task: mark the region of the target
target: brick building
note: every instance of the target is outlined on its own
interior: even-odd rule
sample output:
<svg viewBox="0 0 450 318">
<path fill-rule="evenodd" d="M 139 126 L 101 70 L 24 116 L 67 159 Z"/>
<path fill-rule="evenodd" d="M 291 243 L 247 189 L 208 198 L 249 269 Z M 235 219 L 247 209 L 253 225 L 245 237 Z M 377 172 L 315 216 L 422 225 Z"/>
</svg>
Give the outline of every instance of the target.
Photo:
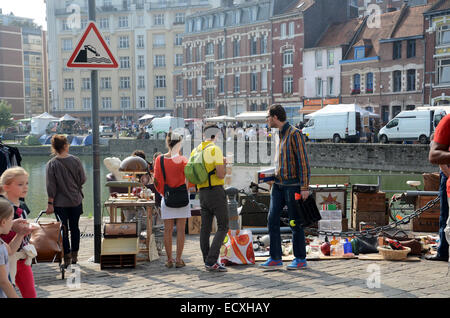
<svg viewBox="0 0 450 318">
<path fill-rule="evenodd" d="M 393 11 L 398 10 L 405 4 L 410 6 L 425 5 L 435 0 L 353 0 L 354 5 L 358 7 L 358 11 L 360 16 L 365 16 L 375 12 L 374 8 L 379 9 L 378 13 L 384 13 Z"/>
<path fill-rule="evenodd" d="M 382 124 L 384 124 L 403 110 L 413 109 L 419 106 L 423 106 L 424 50 L 425 41 L 423 34 L 423 13 L 429 9 L 431 5 L 411 7 L 404 5 L 401 10 L 385 13 L 380 16 L 380 27 L 370 27 L 366 24 L 360 34 L 345 55 L 341 62 L 342 103 L 355 103 L 380 115 Z"/>
<path fill-rule="evenodd" d="M 424 13 L 424 30 L 426 46 L 425 59 L 425 78 L 424 103 L 431 106 L 444 105 L 450 105 L 450 2 L 442 0 L 434 4 L 429 10 Z"/>
</svg>

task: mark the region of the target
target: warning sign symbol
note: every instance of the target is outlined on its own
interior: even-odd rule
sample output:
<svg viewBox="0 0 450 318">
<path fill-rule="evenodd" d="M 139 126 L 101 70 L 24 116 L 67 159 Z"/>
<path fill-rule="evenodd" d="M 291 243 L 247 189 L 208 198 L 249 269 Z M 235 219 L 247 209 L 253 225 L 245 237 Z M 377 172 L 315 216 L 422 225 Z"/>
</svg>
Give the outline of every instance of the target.
<svg viewBox="0 0 450 318">
<path fill-rule="evenodd" d="M 104 69 L 107 68 L 117 68 L 118 64 L 116 60 L 104 40 L 94 22 L 90 22 L 78 43 L 75 49 L 67 63 L 67 67 L 80 68 Z"/>
</svg>

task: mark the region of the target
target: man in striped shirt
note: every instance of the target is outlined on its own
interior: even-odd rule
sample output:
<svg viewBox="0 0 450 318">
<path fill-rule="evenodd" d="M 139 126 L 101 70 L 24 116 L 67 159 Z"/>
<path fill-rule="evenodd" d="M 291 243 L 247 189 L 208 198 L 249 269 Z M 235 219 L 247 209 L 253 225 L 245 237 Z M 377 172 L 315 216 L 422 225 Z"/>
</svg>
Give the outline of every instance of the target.
<svg viewBox="0 0 450 318">
<path fill-rule="evenodd" d="M 304 138 L 301 132 L 286 121 L 286 113 L 284 109 L 281 105 L 276 104 L 270 107 L 267 114 L 267 121 L 269 128 L 278 128 L 280 133 L 278 142 L 276 158 L 275 182 L 272 187 L 271 192 L 268 222 L 270 241 L 270 258 L 260 266 L 264 268 L 276 268 L 282 266 L 282 256 L 280 226 L 280 214 L 284 207 L 287 206 L 290 221 L 296 220 L 297 209 L 295 199 L 295 193 L 300 193 L 304 201 L 309 195 L 309 187 L 310 171 Z M 290 223 L 293 235 L 292 240 L 295 259 L 286 268 L 292 270 L 299 269 L 307 267 L 306 256 L 305 236 L 303 228 L 298 224 Z"/>
</svg>

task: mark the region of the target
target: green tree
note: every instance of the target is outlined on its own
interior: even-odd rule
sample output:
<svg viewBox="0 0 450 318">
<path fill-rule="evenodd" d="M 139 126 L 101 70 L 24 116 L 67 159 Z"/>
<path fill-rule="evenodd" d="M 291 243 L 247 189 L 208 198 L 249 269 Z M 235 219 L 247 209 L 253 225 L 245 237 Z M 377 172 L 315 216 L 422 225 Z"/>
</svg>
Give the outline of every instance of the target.
<svg viewBox="0 0 450 318">
<path fill-rule="evenodd" d="M 11 119 L 12 115 L 11 113 L 12 107 L 6 101 L 2 100 L 0 100 L 0 129 L 4 130 L 9 127 L 14 125 L 14 121 Z"/>
</svg>

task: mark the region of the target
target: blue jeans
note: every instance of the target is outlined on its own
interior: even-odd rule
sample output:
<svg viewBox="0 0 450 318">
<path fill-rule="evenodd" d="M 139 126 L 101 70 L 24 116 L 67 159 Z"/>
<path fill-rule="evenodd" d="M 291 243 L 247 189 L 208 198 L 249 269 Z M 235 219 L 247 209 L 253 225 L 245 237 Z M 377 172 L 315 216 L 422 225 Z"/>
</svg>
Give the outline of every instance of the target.
<svg viewBox="0 0 450 318">
<path fill-rule="evenodd" d="M 449 208 L 446 187 L 447 178 L 443 172 L 440 172 L 440 186 L 439 190 L 440 194 L 440 209 L 439 228 L 439 232 L 440 242 L 437 250 L 437 254 L 439 257 L 448 258 L 449 254 L 449 245 L 446 239 L 445 233 L 444 232 L 449 214 Z"/>
<path fill-rule="evenodd" d="M 298 183 L 298 180 L 291 182 L 286 182 L 282 185 L 277 183 L 273 184 L 271 191 L 269 212 L 268 219 L 268 225 L 270 240 L 270 257 L 274 260 L 281 260 L 282 258 L 280 223 L 280 216 L 284 206 L 287 206 L 288 212 L 289 220 L 296 220 L 297 210 L 295 200 L 295 193 L 300 193 L 300 186 L 288 186 L 287 184 Z M 298 224 L 291 228 L 293 235 L 292 239 L 294 256 L 297 258 L 306 259 L 306 251 L 305 236 L 303 228 Z"/>
</svg>

